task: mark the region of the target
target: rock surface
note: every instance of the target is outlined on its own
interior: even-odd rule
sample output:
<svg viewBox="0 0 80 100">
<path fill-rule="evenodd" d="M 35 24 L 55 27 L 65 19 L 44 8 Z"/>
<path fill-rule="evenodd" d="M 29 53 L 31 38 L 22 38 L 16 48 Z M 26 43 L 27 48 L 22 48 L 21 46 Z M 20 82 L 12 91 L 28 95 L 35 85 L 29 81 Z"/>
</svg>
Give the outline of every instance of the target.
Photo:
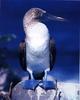
<svg viewBox="0 0 80 100">
<path fill-rule="evenodd" d="M 76 83 L 68 83 L 58 82 L 58 91 L 54 90 L 55 89 L 49 90 L 47 90 L 47 91 L 42 88 L 39 86 L 37 87 L 35 91 L 33 90 L 29 90 L 23 89 L 22 84 L 21 86 L 21 82 L 17 84 L 14 88 L 12 92 L 12 99 L 10 100 L 79 100 L 79 93 L 80 93 L 79 89 L 79 85 Z"/>
</svg>

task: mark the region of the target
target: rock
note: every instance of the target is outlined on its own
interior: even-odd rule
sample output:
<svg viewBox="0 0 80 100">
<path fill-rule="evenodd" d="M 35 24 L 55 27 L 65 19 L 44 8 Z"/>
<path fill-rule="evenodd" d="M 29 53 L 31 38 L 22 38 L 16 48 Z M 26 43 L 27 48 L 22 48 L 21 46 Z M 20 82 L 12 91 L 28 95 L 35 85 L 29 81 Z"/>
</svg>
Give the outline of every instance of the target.
<svg viewBox="0 0 80 100">
<path fill-rule="evenodd" d="M 37 86 L 35 90 L 31 90 L 29 88 L 28 90 L 23 88 L 22 84 L 21 83 L 23 82 L 21 82 L 17 84 L 14 88 L 12 92 L 12 99 L 10 100 L 27 100 L 25 99 L 30 100 L 43 100 L 44 97 L 44 100 L 53 100 L 54 99 L 56 94 L 56 90 L 53 89 L 47 90 L 44 89 L 39 86 Z"/>
<path fill-rule="evenodd" d="M 56 90 L 54 89 L 46 90 L 39 86 L 37 86 L 35 90 L 32 90 L 28 89 L 28 90 L 23 88 L 22 83 L 23 82 L 21 82 L 17 84 L 14 88 L 12 92 L 12 96 L 11 100 L 79 100 L 80 93 L 79 88 L 79 84 L 77 83 L 61 82 L 58 82 L 57 85 L 58 90 L 57 88 Z"/>
</svg>

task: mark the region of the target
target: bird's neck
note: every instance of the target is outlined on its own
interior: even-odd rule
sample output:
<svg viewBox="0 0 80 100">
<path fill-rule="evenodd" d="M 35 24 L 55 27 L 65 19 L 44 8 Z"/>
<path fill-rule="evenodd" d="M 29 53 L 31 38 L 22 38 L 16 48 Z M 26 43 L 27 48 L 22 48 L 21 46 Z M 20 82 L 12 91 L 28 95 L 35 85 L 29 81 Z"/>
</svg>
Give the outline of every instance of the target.
<svg viewBox="0 0 80 100">
<path fill-rule="evenodd" d="M 39 21 L 39 19 L 28 18 L 30 19 L 27 20 L 26 18 L 27 22 L 26 20 L 26 26 L 27 28 L 33 25 L 34 24 L 38 23 Z"/>
</svg>

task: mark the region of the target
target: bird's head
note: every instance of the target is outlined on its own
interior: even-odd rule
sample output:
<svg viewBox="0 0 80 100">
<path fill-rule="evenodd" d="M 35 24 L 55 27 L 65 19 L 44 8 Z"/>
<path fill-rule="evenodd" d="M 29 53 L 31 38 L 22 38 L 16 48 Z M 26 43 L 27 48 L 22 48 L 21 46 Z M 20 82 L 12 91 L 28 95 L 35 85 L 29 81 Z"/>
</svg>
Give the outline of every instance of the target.
<svg viewBox="0 0 80 100">
<path fill-rule="evenodd" d="M 31 18 L 32 19 L 36 19 L 40 17 L 45 13 L 46 13 L 46 11 L 42 9 L 38 8 L 31 8 L 30 11 L 29 9 L 25 15 L 27 17 Z"/>
<path fill-rule="evenodd" d="M 45 12 L 46 14 L 46 11 L 42 9 L 38 8 L 30 8 L 32 9 L 28 10 L 24 16 L 23 21 L 23 26 L 27 26 L 31 24 L 32 22 L 37 20 L 41 17 L 42 17 Z"/>
<path fill-rule="evenodd" d="M 47 11 L 40 8 L 30 8 L 32 9 L 28 10 L 24 16 L 23 21 L 23 25 L 26 26 L 27 24 L 27 26 L 33 22 L 31 21 L 35 21 L 39 19 L 44 16 L 45 16 L 45 20 L 47 17 L 47 19 L 55 21 L 66 21 L 66 19 L 61 17 L 55 16 L 47 12 Z"/>
<path fill-rule="evenodd" d="M 46 11 L 45 10 L 38 8 L 33 8 L 28 11 L 32 13 L 32 17 L 35 19 L 40 18 L 38 17 L 44 16 L 42 15 L 46 13 Z"/>
</svg>

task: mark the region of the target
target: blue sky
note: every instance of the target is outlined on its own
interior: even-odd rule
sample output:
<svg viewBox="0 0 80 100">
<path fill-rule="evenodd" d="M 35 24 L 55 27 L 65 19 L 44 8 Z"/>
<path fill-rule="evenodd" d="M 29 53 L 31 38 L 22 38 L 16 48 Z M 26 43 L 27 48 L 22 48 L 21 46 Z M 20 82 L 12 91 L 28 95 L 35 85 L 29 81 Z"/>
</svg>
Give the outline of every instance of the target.
<svg viewBox="0 0 80 100">
<path fill-rule="evenodd" d="M 0 48 L 2 48 L 6 47 L 8 50 L 7 52 L 11 51 L 10 52 L 8 56 L 7 53 L 5 53 L 8 59 L 7 60 L 7 61 L 13 69 L 20 70 L 20 67 L 18 57 L 16 54 L 18 50 L 18 46 L 20 41 L 24 39 L 23 22 L 23 17 L 26 11 L 31 8 L 34 7 L 38 7 L 44 9 L 48 12 L 54 15 L 63 17 L 67 19 L 69 21 L 67 22 L 57 22 L 51 21 L 45 22 L 49 28 L 50 30 L 50 35 L 55 39 L 57 51 L 56 61 L 52 72 L 53 76 L 60 80 L 69 80 L 71 79 L 78 80 L 79 67 L 78 63 L 79 59 L 79 41 L 80 17 L 80 2 L 76 1 L 64 1 L 44 0 L 3 0 L 1 1 L 0 14 L 0 35 L 7 34 L 14 34 L 18 37 L 16 39 L 8 43 L 7 42 L 3 43 L 0 43 Z M 21 74 L 22 76 L 23 72 L 21 69 Z"/>
</svg>

